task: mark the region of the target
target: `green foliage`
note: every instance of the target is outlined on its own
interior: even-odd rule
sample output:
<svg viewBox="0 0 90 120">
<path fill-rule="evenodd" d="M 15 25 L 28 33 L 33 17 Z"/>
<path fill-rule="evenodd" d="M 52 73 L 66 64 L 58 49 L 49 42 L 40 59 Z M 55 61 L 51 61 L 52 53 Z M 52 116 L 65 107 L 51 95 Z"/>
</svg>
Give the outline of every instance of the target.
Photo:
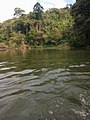
<svg viewBox="0 0 90 120">
<path fill-rule="evenodd" d="M 23 20 L 20 20 L 16 21 L 13 25 L 13 30 L 17 32 L 19 32 L 19 30 L 22 34 L 26 34 L 25 24 L 24 24 Z"/>
<path fill-rule="evenodd" d="M 72 8 L 72 12 L 71 13 L 74 19 L 75 24 L 74 25 L 74 32 L 76 39 L 75 38 L 74 43 L 79 47 L 86 47 L 90 46 L 90 0 L 77 0 L 75 4 L 74 4 Z"/>
<path fill-rule="evenodd" d="M 25 35 L 20 33 L 21 32 L 16 33 L 15 31 L 11 33 L 11 38 L 10 36 L 9 43 L 11 44 L 15 44 L 13 45 L 18 46 L 21 45 L 24 41 L 25 43 L 26 37 Z"/>
<path fill-rule="evenodd" d="M 27 38 L 27 43 L 31 44 L 29 45 L 34 45 L 34 42 L 36 37 L 37 31 L 34 29 L 32 29 L 29 33 L 28 31 Z"/>
<path fill-rule="evenodd" d="M 45 12 L 42 12 L 43 8 L 39 3 L 35 3 L 33 10 L 35 11 L 29 13 L 29 14 L 22 16 L 18 17 L 20 18 L 16 18 L 9 20 L 5 21 L 4 23 L 0 24 L 0 40 L 1 42 L 4 41 L 8 42 L 10 44 L 14 44 L 16 46 L 20 45 L 24 42 L 26 44 L 32 45 L 35 46 L 41 46 L 46 45 L 50 46 L 54 45 L 57 46 L 64 43 L 68 42 L 72 47 L 73 43 L 73 37 L 74 35 L 72 27 L 73 23 L 73 20 L 70 14 L 70 8 L 67 8 L 69 7 L 59 9 L 55 8 L 50 9 Z M 20 14 L 22 14 L 21 12 Z"/>
</svg>

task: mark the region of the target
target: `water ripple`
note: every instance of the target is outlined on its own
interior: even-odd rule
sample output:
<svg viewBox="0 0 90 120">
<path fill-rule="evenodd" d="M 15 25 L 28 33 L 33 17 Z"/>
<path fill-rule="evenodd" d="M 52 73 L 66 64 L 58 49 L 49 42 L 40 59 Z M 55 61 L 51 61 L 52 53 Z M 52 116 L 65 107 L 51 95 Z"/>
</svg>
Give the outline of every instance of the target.
<svg viewBox="0 0 90 120">
<path fill-rule="evenodd" d="M 30 90 L 28 89 L 22 89 L 24 90 L 20 90 L 13 92 L 12 93 L 1 96 L 0 95 L 0 99 L 4 99 L 3 98 L 15 95 L 19 95 L 26 92 L 30 92 Z"/>
<path fill-rule="evenodd" d="M 0 61 L 1 59 L 0 66 L 0 120 L 26 120 L 24 119 L 31 120 L 85 120 L 89 120 L 90 116 L 90 62 L 88 62 L 90 58 L 90 56 L 86 57 L 81 57 L 83 58 L 82 60 L 79 54 L 77 58 L 77 50 L 76 52 L 75 50 L 72 56 L 72 51 L 68 53 L 68 51 L 62 51 L 64 52 L 58 51 L 53 51 L 49 50 L 48 52 L 46 51 L 35 51 L 31 50 L 31 51 L 25 53 L 25 51 L 23 52 L 17 51 L 14 53 L 9 53 L 10 58 L 8 57 L 3 57 L 3 59 L 1 55 Z"/>
</svg>

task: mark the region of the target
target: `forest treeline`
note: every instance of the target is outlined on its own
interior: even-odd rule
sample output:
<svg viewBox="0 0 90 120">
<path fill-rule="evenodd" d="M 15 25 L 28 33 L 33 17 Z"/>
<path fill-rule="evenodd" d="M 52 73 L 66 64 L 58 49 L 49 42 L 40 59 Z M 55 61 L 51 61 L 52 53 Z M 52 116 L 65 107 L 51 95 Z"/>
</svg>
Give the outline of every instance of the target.
<svg viewBox="0 0 90 120">
<path fill-rule="evenodd" d="M 90 1 L 88 0 L 77 0 L 75 4 L 73 5 L 70 4 L 68 5 L 64 8 L 56 9 L 58 8 L 52 8 L 44 12 L 43 11 L 44 8 L 38 2 L 34 5 L 33 10 L 33 12 L 31 12 L 28 14 L 24 14 L 25 11 L 19 8 L 15 8 L 14 11 L 14 18 L 12 19 L 10 19 L 0 24 L 0 43 L 4 43 L 9 46 L 16 47 L 21 46 L 19 45 L 25 44 L 31 46 L 58 46 L 63 44 L 66 43 L 70 46 L 73 47 L 88 47 L 90 46 L 90 42 L 89 38 L 90 34 Z"/>
</svg>

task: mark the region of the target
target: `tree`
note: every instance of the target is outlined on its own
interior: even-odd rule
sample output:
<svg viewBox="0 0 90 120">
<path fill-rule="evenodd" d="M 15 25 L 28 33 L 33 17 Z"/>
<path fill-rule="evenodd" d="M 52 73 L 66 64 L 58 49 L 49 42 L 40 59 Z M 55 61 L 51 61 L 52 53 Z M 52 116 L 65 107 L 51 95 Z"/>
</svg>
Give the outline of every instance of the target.
<svg viewBox="0 0 90 120">
<path fill-rule="evenodd" d="M 38 20 L 42 19 L 42 16 L 43 8 L 38 1 L 34 6 L 33 9 L 34 14 L 35 12 L 35 18 Z"/>
<path fill-rule="evenodd" d="M 25 22 L 24 24 L 23 20 L 17 20 L 13 25 L 13 30 L 17 32 L 17 33 L 20 32 L 23 34 L 26 34 Z"/>
<path fill-rule="evenodd" d="M 13 10 L 15 11 L 14 16 L 18 17 L 22 16 L 25 11 L 20 8 L 19 9 L 18 7 Z"/>
<path fill-rule="evenodd" d="M 76 41 L 75 41 L 78 47 L 90 47 L 90 0 L 76 0 L 76 3 L 72 6 L 71 13 L 74 19 L 75 24 L 74 25 L 74 30 L 77 38 Z"/>
</svg>

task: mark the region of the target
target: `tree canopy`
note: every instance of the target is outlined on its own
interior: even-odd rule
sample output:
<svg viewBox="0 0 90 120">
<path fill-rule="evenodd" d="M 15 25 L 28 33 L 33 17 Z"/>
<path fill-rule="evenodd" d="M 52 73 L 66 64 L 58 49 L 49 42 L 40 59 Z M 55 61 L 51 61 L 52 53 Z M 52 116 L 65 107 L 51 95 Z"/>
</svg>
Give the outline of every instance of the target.
<svg viewBox="0 0 90 120">
<path fill-rule="evenodd" d="M 42 7 L 38 1 L 34 6 L 33 9 L 34 14 L 35 12 L 35 17 L 38 21 L 39 20 L 42 18 L 43 6 Z"/>
<path fill-rule="evenodd" d="M 24 12 L 25 11 L 19 8 L 15 8 L 15 14 L 13 15 L 18 16 L 18 17 L 8 20 L 0 24 L 0 42 L 4 42 L 6 44 L 13 45 L 14 43 L 14 46 L 20 45 L 23 43 L 27 44 L 31 46 L 50 46 L 54 45 L 55 46 L 59 46 L 65 43 L 66 43 L 72 47 L 86 47 L 90 46 L 90 39 L 89 41 L 90 35 L 90 1 L 86 0 L 77 0 L 77 2 L 73 5 L 68 5 L 64 8 L 59 8 L 61 9 L 56 8 L 52 8 L 44 12 L 43 11 L 43 7 L 38 2 L 34 5 L 33 10 L 33 12 L 28 13 L 30 14 L 23 15 Z M 73 15 L 73 19 L 72 17 Z"/>
<path fill-rule="evenodd" d="M 18 7 L 14 9 L 14 13 L 15 11 L 14 16 L 18 17 L 22 16 L 25 11 L 20 8 L 18 8 Z"/>
</svg>

